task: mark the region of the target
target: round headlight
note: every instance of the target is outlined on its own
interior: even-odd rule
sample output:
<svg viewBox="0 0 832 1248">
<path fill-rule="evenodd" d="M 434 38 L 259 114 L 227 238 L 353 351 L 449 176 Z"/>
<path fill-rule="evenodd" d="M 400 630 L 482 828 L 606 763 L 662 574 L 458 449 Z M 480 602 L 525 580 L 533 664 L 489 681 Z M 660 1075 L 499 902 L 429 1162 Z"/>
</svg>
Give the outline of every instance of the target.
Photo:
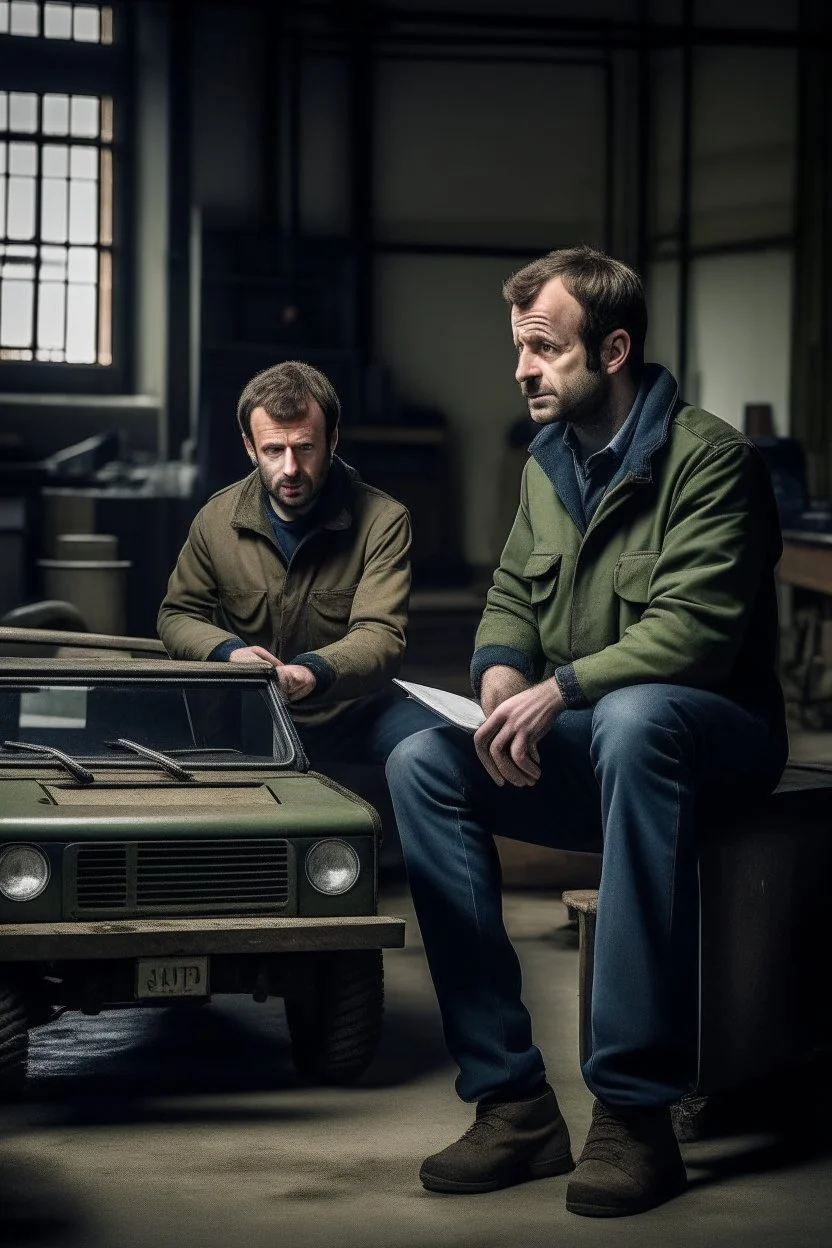
<svg viewBox="0 0 832 1248">
<path fill-rule="evenodd" d="M 336 895 L 345 893 L 353 886 L 359 874 L 359 860 L 356 851 L 348 844 L 340 840 L 331 839 L 318 842 L 307 853 L 305 867 L 308 880 L 317 891 L 329 895 Z"/>
<path fill-rule="evenodd" d="M 48 860 L 42 851 L 35 846 L 17 844 L 7 846 L 0 850 L 0 893 L 9 900 L 23 902 L 29 901 L 40 895 L 47 886 L 51 874 Z"/>
</svg>

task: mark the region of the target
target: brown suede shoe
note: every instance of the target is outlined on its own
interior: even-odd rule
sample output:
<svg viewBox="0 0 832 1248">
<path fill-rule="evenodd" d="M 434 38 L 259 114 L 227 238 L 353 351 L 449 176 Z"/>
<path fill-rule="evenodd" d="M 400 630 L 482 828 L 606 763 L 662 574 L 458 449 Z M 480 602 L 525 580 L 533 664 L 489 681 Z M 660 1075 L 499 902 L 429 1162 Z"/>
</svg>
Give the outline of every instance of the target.
<svg viewBox="0 0 832 1248">
<path fill-rule="evenodd" d="M 568 1129 L 561 1115 L 553 1090 L 548 1085 L 543 1093 L 532 1100 L 501 1103 L 478 1104 L 475 1121 L 459 1140 L 425 1160 L 420 1171 L 420 1178 L 425 1188 L 432 1191 L 462 1194 L 483 1193 L 533 1179 L 558 1175 L 574 1170 Z"/>
<path fill-rule="evenodd" d="M 585 1216 L 608 1217 L 623 1216 L 645 1211 L 678 1195 L 685 1189 L 687 1178 L 668 1108 L 637 1108 L 611 1107 L 596 1100 L 590 1130 L 574 1174 L 567 1187 L 566 1210 Z"/>
</svg>

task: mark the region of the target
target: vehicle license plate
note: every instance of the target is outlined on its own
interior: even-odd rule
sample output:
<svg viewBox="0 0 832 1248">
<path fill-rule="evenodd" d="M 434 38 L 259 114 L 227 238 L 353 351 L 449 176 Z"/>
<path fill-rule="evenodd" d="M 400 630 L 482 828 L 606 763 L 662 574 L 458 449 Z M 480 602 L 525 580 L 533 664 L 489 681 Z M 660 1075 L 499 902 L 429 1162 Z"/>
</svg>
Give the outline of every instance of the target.
<svg viewBox="0 0 832 1248">
<path fill-rule="evenodd" d="M 137 966 L 136 999 L 187 997 L 205 997 L 209 995 L 208 956 L 198 956 L 186 958 L 138 959 Z"/>
</svg>

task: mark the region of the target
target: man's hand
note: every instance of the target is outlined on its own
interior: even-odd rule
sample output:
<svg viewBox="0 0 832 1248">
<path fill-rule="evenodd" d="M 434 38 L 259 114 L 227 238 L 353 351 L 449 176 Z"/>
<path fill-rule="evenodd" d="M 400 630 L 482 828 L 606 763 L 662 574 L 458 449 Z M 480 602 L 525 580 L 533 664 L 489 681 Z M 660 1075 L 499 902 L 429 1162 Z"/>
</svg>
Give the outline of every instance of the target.
<svg viewBox="0 0 832 1248">
<path fill-rule="evenodd" d="M 284 698 L 291 703 L 296 702 L 310 695 L 316 687 L 317 679 L 311 670 L 303 664 L 284 664 L 279 666 L 277 673 L 277 680 Z"/>
<path fill-rule="evenodd" d="M 240 662 L 265 661 L 272 664 L 276 670 L 278 684 L 284 698 L 289 702 L 295 702 L 310 695 L 316 687 L 317 679 L 309 668 L 301 664 L 286 664 L 262 646 L 254 646 L 237 648 L 229 655 L 229 662 Z"/>
<path fill-rule="evenodd" d="M 241 647 L 233 650 L 229 656 L 228 661 L 233 662 L 242 662 L 265 661 L 271 663 L 275 668 L 280 669 L 284 667 L 283 662 L 262 646 Z"/>
<path fill-rule="evenodd" d="M 490 716 L 497 706 L 518 693 L 531 687 L 530 682 L 515 668 L 505 665 L 494 665 L 484 671 L 480 684 L 480 703 L 486 716 Z"/>
<path fill-rule="evenodd" d="M 541 773 L 537 744 L 566 706 L 555 678 L 551 678 L 503 700 L 491 713 L 475 734 L 474 741 L 479 759 L 497 785 L 502 786 L 506 781 L 518 787 L 530 786 L 536 783 Z"/>
</svg>

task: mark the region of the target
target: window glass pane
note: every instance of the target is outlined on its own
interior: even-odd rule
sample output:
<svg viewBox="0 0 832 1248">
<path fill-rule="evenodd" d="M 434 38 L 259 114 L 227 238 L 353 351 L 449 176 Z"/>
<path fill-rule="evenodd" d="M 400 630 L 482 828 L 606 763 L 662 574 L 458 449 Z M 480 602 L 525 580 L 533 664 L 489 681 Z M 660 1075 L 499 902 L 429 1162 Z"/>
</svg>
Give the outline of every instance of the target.
<svg viewBox="0 0 832 1248">
<path fill-rule="evenodd" d="M 0 237 L 5 237 L 6 231 L 6 178 L 3 174 L 0 178 Z"/>
<path fill-rule="evenodd" d="M 9 4 L 8 0 L 0 0 L 0 33 L 8 33 L 9 29 Z"/>
<path fill-rule="evenodd" d="M 100 13 L 98 7 L 76 5 L 74 12 L 74 36 L 77 41 L 100 42 Z"/>
<path fill-rule="evenodd" d="M 69 241 L 73 243 L 92 244 L 97 242 L 97 189 L 95 183 L 84 181 L 71 181 L 70 186 L 69 219 Z"/>
<path fill-rule="evenodd" d="M 41 194 L 41 237 L 45 242 L 67 242 L 68 220 L 68 185 L 66 180 L 46 178 L 42 181 Z"/>
<path fill-rule="evenodd" d="M 39 5 L 29 0 L 12 0 L 10 12 L 10 31 L 12 35 L 35 36 L 39 35 Z"/>
<path fill-rule="evenodd" d="M 9 148 L 9 169 L 12 174 L 31 176 L 37 173 L 37 149 L 34 143 L 10 143 Z"/>
<path fill-rule="evenodd" d="M 66 360 L 72 363 L 95 363 L 95 353 L 96 290 L 94 285 L 70 285 L 67 290 L 67 317 Z"/>
<path fill-rule="evenodd" d="M 99 100 L 95 97 L 90 97 L 73 95 L 71 98 L 70 131 L 73 136 L 82 137 L 98 137 L 99 131 Z"/>
<path fill-rule="evenodd" d="M 5 174 L 7 170 L 7 146 L 6 142 L 0 142 L 0 175 Z"/>
<path fill-rule="evenodd" d="M 11 176 L 8 181 L 8 210 L 7 237 L 15 239 L 32 239 L 35 233 L 35 179 Z"/>
<path fill-rule="evenodd" d="M 72 10 L 70 4 L 62 3 L 51 3 L 47 2 L 44 7 L 44 33 L 46 37 L 68 39 L 72 37 Z"/>
<path fill-rule="evenodd" d="M 106 5 L 101 7 L 101 40 L 102 44 L 110 45 L 113 41 L 113 10 L 111 6 Z"/>
<path fill-rule="evenodd" d="M 95 283 L 97 275 L 97 253 L 95 249 L 74 247 L 69 249 L 68 268 L 68 278 L 71 283 L 86 282 Z"/>
<path fill-rule="evenodd" d="M 41 250 L 40 278 L 41 282 L 64 282 L 67 277 L 67 248 L 61 247 L 43 246 Z"/>
<path fill-rule="evenodd" d="M 70 176 L 74 179 L 97 180 L 98 170 L 98 152 L 96 148 L 92 147 L 73 145 L 70 150 Z"/>
<path fill-rule="evenodd" d="M 66 177 L 68 173 L 68 160 L 69 148 L 65 145 L 44 145 L 42 152 L 42 171 L 44 176 L 51 177 Z"/>
<path fill-rule="evenodd" d="M 2 273 L 4 278 L 14 281 L 34 279 L 35 267 L 32 258 L 27 259 L 16 256 L 7 255 L 2 261 Z"/>
<path fill-rule="evenodd" d="M 43 96 L 43 110 L 42 127 L 44 134 L 67 135 L 69 128 L 69 97 L 65 95 L 47 94 Z"/>
<path fill-rule="evenodd" d="M 32 347 L 32 323 L 34 296 L 34 281 L 11 280 L 5 276 L 6 269 L 4 265 L 4 275 L 0 288 L 0 345 L 7 347 Z"/>
<path fill-rule="evenodd" d="M 39 285 L 37 344 L 40 349 L 63 349 L 65 329 L 65 287 L 63 283 L 46 282 Z"/>
<path fill-rule="evenodd" d="M 5 131 L 8 127 L 8 97 L 7 92 L 0 92 L 0 130 Z"/>
<path fill-rule="evenodd" d="M 33 133 L 37 130 L 37 95 L 30 93 L 10 92 L 9 97 L 9 130 Z"/>
</svg>

